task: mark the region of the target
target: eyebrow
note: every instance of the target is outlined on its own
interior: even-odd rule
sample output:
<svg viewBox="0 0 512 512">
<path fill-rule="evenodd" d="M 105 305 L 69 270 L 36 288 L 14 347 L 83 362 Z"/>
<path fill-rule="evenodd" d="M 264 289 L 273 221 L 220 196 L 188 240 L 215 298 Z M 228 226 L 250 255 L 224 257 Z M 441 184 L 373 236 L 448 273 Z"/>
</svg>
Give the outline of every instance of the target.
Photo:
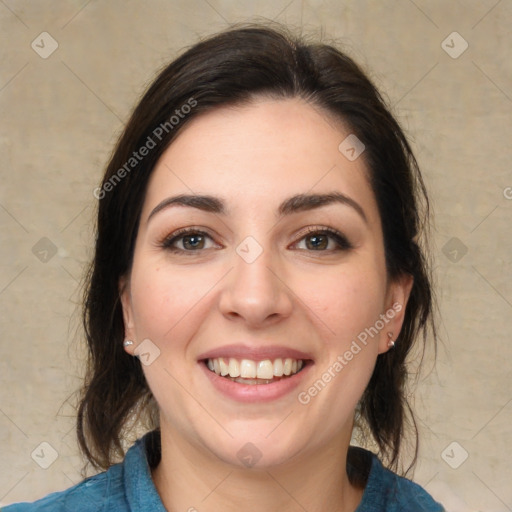
<svg viewBox="0 0 512 512">
<path fill-rule="evenodd" d="M 331 204 L 337 203 L 349 206 L 355 210 L 366 223 L 368 222 L 367 217 L 362 207 L 354 200 L 348 196 L 339 192 L 332 192 L 323 194 L 300 194 L 292 196 L 281 203 L 277 211 L 279 218 L 299 212 L 313 210 Z M 173 206 L 183 206 L 195 208 L 206 212 L 224 215 L 228 213 L 225 203 L 222 199 L 213 196 L 205 195 L 190 195 L 183 194 L 167 198 L 160 202 L 151 212 L 148 217 L 147 222 L 155 215 L 159 212 Z"/>
</svg>

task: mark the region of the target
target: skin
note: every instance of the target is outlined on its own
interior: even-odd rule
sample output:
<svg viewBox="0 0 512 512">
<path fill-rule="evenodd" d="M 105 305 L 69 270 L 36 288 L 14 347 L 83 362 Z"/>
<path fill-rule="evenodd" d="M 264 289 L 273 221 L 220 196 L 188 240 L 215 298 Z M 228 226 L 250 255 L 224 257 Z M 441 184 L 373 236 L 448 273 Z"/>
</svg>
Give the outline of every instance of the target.
<svg viewBox="0 0 512 512">
<path fill-rule="evenodd" d="M 132 355 L 141 341 L 148 338 L 161 353 L 150 365 L 143 367 L 149 385 L 159 405 L 162 439 L 162 461 L 152 473 L 156 487 L 168 511 L 267 510 L 324 512 L 356 510 L 363 491 L 350 485 L 345 470 L 355 408 L 371 376 L 378 355 L 388 350 L 389 339 L 399 335 L 412 282 L 409 277 L 390 283 L 386 273 L 381 221 L 362 156 L 351 163 L 337 148 L 351 132 L 302 99 L 279 100 L 260 98 L 242 107 L 224 107 L 195 118 L 168 148 L 152 172 L 144 203 L 131 272 L 120 281 L 126 336 L 136 342 L 125 349 Z M 314 362 L 303 384 L 295 391 L 268 403 L 242 403 L 223 396 L 214 388 L 197 362 L 201 353 L 233 343 L 292 347 L 312 354 Z M 404 306 L 318 394 L 303 406 L 298 400 L 298 392 L 305 391 L 346 351 L 357 336 L 397 303 Z M 342 192 L 360 205 L 367 221 L 350 205 L 335 203 L 277 218 L 277 206 L 294 194 Z M 178 194 L 206 194 L 224 199 L 228 212 L 223 215 L 175 205 L 148 216 L 161 201 Z M 162 247 L 161 241 L 179 229 L 192 226 L 208 233 L 203 245 L 186 252 L 183 238 L 173 244 L 182 251 L 178 253 Z M 352 248 L 339 250 L 333 238 L 319 250 L 311 246 L 311 233 L 304 233 L 306 227 L 333 228 L 347 236 Z M 254 262 L 248 264 L 235 250 L 247 236 L 252 236 L 264 250 Z M 262 455 L 253 468 L 245 468 L 236 453 L 249 441 Z"/>
</svg>

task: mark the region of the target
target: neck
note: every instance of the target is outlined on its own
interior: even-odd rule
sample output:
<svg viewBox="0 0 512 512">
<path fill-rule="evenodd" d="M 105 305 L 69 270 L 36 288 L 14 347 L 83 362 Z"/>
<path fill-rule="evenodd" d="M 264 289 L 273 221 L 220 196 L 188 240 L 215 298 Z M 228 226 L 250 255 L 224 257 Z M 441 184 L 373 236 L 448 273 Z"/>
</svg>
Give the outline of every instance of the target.
<svg viewBox="0 0 512 512">
<path fill-rule="evenodd" d="M 362 497 L 363 490 L 353 487 L 349 482 L 346 470 L 347 452 L 350 438 L 346 436 L 312 454 L 296 457 L 287 463 L 265 469 L 249 469 L 233 466 L 189 444 L 176 443 L 176 434 L 161 426 L 162 455 L 160 463 L 153 472 L 153 480 L 164 505 L 169 512 L 187 511 L 192 512 L 203 512 L 253 510 L 279 510 L 283 512 L 354 512 Z"/>
</svg>

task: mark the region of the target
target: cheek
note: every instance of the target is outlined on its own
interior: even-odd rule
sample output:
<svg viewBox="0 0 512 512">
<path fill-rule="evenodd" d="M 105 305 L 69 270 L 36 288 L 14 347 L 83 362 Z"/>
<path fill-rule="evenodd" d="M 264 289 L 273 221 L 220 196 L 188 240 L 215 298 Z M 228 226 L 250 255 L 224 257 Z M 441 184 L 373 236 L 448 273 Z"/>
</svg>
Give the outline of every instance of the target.
<svg viewBox="0 0 512 512">
<path fill-rule="evenodd" d="M 162 264 L 152 264 L 147 261 L 134 265 L 131 276 L 132 303 L 137 340 L 150 339 L 158 348 L 159 354 L 152 364 L 143 367 L 144 374 L 151 390 L 159 405 L 174 425 L 182 425 L 182 420 L 176 415 L 176 411 L 191 410 L 189 396 L 183 392 L 183 385 L 189 380 L 190 365 L 194 363 L 187 355 L 189 341 L 193 339 L 202 322 L 207 304 L 208 293 L 215 281 L 212 276 L 193 269 L 193 265 L 188 269 L 182 269 L 178 272 L 172 272 Z M 198 422 L 201 418 L 200 412 L 196 411 Z"/>
<path fill-rule="evenodd" d="M 193 325 L 194 308 L 207 294 L 212 284 L 200 273 L 184 269 L 177 273 L 166 272 L 165 268 L 149 264 L 135 266 L 131 278 L 132 302 L 136 329 L 139 335 L 153 339 L 158 343 L 169 338 L 176 339 L 175 332 L 182 328 Z"/>
<path fill-rule="evenodd" d="M 313 278 L 300 278 L 296 287 L 301 290 L 298 295 L 309 308 L 317 314 L 318 322 L 324 326 L 323 331 L 327 336 L 329 343 L 341 349 L 362 331 L 374 325 L 379 316 L 383 311 L 385 295 L 385 282 L 383 277 L 376 267 L 368 266 L 357 268 L 351 265 L 336 272 L 320 274 Z"/>
<path fill-rule="evenodd" d="M 324 333 L 319 341 L 323 347 L 320 358 L 317 362 L 314 378 L 302 389 L 298 397 L 299 403 L 308 407 L 312 417 L 322 418 L 323 437 L 335 436 L 342 425 L 347 425 L 371 377 L 378 354 L 378 336 L 368 335 L 368 329 L 374 326 L 383 310 L 385 284 L 380 274 L 367 266 L 363 273 L 352 266 L 338 274 L 316 280 L 316 286 L 302 287 L 305 300 L 315 313 L 316 331 Z"/>
</svg>

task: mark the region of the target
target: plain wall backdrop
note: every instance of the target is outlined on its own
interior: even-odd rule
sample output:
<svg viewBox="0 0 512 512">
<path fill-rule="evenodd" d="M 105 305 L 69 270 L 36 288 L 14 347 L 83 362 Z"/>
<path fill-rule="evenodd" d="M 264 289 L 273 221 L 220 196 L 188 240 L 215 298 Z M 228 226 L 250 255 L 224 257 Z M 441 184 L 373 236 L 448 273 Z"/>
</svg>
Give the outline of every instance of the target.
<svg viewBox="0 0 512 512">
<path fill-rule="evenodd" d="M 266 0 L 239 2 L 232 0 L 123 1 L 119 0 L 0 1 L 0 113 L 0 381 L 0 505 L 22 500 L 32 500 L 79 482 L 81 464 L 75 439 L 72 400 L 67 400 L 79 386 L 84 354 L 76 330 L 78 324 L 79 282 L 92 253 L 92 228 L 97 199 L 93 195 L 114 144 L 135 103 L 157 71 L 184 48 L 234 22 L 267 19 L 289 24 L 315 36 L 326 34 L 326 43 L 334 39 L 367 70 L 385 96 L 411 140 L 430 192 L 435 215 L 433 254 L 441 320 L 437 368 L 423 375 L 414 393 L 422 443 L 414 479 L 453 511 L 512 511 L 510 448 L 512 444 L 512 344 L 509 337 L 512 324 L 512 222 L 512 58 L 512 2 L 508 0 L 433 1 L 421 0 L 330 1 L 310 0 Z"/>
</svg>

